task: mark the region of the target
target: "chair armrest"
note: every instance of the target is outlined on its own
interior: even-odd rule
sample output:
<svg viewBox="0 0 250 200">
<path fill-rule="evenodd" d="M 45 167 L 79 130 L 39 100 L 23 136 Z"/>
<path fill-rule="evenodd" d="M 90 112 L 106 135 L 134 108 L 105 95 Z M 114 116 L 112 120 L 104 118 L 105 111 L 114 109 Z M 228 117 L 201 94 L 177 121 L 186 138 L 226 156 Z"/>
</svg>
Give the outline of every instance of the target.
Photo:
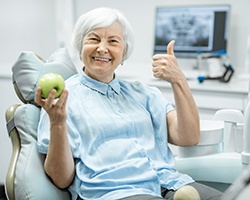
<svg viewBox="0 0 250 200">
<path fill-rule="evenodd" d="M 10 200 L 14 200 L 15 198 L 15 194 L 14 185 L 16 166 L 17 162 L 21 147 L 20 138 L 18 133 L 15 127 L 11 127 L 13 128 L 8 129 L 8 133 L 12 143 L 12 151 L 10 163 L 8 169 L 6 176 L 6 180 L 5 186 L 7 195 L 9 199 Z M 7 127 L 8 127 L 8 123 L 9 125 L 13 119 L 14 114 L 16 110 L 20 105 L 19 104 L 15 104 L 8 108 L 5 113 L 5 118 L 7 123 Z"/>
</svg>

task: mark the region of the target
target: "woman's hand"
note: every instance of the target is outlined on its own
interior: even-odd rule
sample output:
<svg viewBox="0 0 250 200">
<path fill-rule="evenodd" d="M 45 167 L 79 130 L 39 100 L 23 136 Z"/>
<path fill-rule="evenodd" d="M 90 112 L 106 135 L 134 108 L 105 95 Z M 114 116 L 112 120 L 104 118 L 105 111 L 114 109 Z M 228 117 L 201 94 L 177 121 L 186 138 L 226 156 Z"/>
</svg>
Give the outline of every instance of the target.
<svg viewBox="0 0 250 200">
<path fill-rule="evenodd" d="M 175 41 L 172 40 L 168 45 L 167 48 L 167 53 L 165 54 L 157 54 L 153 56 L 153 65 L 152 63 L 153 69 L 153 75 L 157 78 L 158 78 L 162 79 L 171 83 L 175 83 L 181 80 L 185 79 L 185 77 L 183 73 L 178 65 L 177 60 L 174 54 L 174 45 Z"/>
<path fill-rule="evenodd" d="M 38 86 L 35 97 L 35 102 L 40 106 L 44 108 L 44 109 L 48 114 L 50 119 L 50 123 L 63 123 L 65 122 L 67 117 L 66 110 L 66 104 L 68 95 L 68 91 L 64 89 L 59 99 L 55 99 L 55 97 L 56 91 L 54 90 L 51 91 L 48 97 L 48 98 L 45 99 L 41 98 L 41 95 L 42 89 L 39 87 Z"/>
</svg>

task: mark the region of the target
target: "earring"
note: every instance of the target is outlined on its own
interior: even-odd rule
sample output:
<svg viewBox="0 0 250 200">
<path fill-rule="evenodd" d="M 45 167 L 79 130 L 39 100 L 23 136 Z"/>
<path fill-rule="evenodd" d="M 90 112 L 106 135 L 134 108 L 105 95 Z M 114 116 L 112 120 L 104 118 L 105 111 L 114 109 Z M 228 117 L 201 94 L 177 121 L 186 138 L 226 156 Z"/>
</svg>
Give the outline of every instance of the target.
<svg viewBox="0 0 250 200">
<path fill-rule="evenodd" d="M 124 63 L 124 60 L 122 60 L 120 64 L 121 64 L 122 67 Z"/>
</svg>

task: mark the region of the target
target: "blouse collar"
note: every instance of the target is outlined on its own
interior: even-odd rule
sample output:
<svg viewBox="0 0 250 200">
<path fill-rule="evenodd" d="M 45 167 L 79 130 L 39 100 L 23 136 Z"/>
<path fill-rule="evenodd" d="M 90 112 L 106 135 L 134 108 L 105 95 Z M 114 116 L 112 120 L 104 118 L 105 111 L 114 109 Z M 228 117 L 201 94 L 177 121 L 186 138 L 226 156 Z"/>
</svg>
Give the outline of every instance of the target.
<svg viewBox="0 0 250 200">
<path fill-rule="evenodd" d="M 79 73 L 80 73 L 80 82 L 86 86 L 92 89 L 93 90 L 97 91 L 104 95 L 107 94 L 110 89 L 111 88 L 115 93 L 120 94 L 120 85 L 118 79 L 114 73 L 114 78 L 111 82 L 107 84 L 93 79 L 87 75 L 85 73 L 82 69 Z"/>
</svg>

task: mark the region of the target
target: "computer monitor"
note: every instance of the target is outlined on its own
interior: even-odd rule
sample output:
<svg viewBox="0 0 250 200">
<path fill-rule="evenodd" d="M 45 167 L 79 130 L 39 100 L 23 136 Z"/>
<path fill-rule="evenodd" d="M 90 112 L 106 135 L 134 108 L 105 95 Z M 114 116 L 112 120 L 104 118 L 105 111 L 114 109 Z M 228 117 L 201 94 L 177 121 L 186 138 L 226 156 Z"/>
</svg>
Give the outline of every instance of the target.
<svg viewBox="0 0 250 200">
<path fill-rule="evenodd" d="M 154 54 L 159 53 L 166 53 L 166 46 L 171 40 L 175 40 L 175 44 L 174 49 L 176 57 L 191 58 L 196 57 L 198 53 L 203 53 L 214 52 L 220 50 L 227 50 L 227 46 L 229 30 L 230 5 L 205 5 L 201 6 L 186 6 L 164 7 L 156 7 L 155 29 Z"/>
</svg>

